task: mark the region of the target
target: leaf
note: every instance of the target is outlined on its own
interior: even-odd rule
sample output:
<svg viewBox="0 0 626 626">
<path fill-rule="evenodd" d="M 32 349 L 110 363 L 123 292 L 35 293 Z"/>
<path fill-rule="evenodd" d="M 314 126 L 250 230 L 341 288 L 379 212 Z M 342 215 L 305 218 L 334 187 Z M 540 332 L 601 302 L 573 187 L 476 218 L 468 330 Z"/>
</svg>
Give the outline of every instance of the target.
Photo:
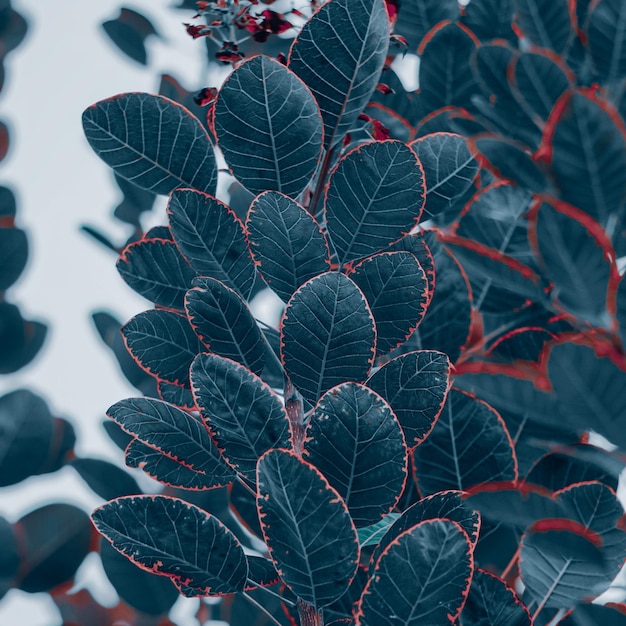
<svg viewBox="0 0 626 626">
<path fill-rule="evenodd" d="M 375 320 L 377 336 L 377 351 L 379 355 L 389 352 L 406 341 L 418 326 L 426 312 L 429 295 L 428 281 L 424 271 L 414 255 L 408 252 L 398 251 L 377 254 L 367 258 L 359 263 L 349 275 L 365 295 Z"/>
<path fill-rule="evenodd" d="M 332 603 L 345 593 L 357 571 L 359 556 L 359 547 L 357 534 L 344 502 L 319 471 L 313 466 L 287 450 L 270 450 L 259 460 L 257 481 L 258 487 L 257 503 L 263 534 L 271 556 L 283 581 L 298 597 L 312 605 L 317 610 Z"/>
<path fill-rule="evenodd" d="M 196 273 L 190 266 L 174 243 L 161 239 L 144 239 L 126 246 L 116 265 L 117 269 L 124 281 L 135 291 L 152 302 L 166 308 L 173 308 L 182 310 L 185 292 L 189 288 Z"/>
<path fill-rule="evenodd" d="M 201 352 L 203 348 L 185 316 L 169 311 L 158 309 L 153 309 L 137 314 L 122 327 L 121 331 L 128 350 L 142 368 L 154 376 L 173 384 L 189 386 L 189 367 L 196 354 Z"/>
<path fill-rule="evenodd" d="M 540 47 L 550 49 L 558 53 L 563 53 L 573 35 L 567 0 L 514 0 L 515 12 L 515 24 L 532 43 Z"/>
<path fill-rule="evenodd" d="M 405 144 L 395 140 L 387 140 L 361 144 L 341 158 L 331 174 L 326 194 L 325 211 L 328 232 L 341 264 L 375 253 L 408 234 L 420 219 L 425 198 L 423 169 L 415 152 Z"/>
<path fill-rule="evenodd" d="M 303 458 L 318 468 L 345 501 L 354 524 L 358 528 L 376 523 L 396 506 L 402 493 L 407 476 L 408 455 L 402 429 L 390 406 L 375 392 L 362 385 L 348 382 L 333 388 L 323 395 L 315 407 L 306 427 Z"/>
<path fill-rule="evenodd" d="M 20 555 L 18 551 L 17 538 L 14 533 L 12 524 L 3 517 L 0 516 L 0 538 L 3 548 L 0 554 L 0 599 L 3 598 L 13 585 L 14 578 L 19 571 L 20 563 Z"/>
<path fill-rule="evenodd" d="M 512 43 L 517 44 L 517 38 L 511 27 L 513 19 L 513 0 L 474 0 L 465 7 L 462 22 L 482 41 L 486 42 L 495 39 L 503 39 Z"/>
<path fill-rule="evenodd" d="M 254 194 L 269 190 L 275 190 L 294 197 L 298 196 L 309 183 L 321 156 L 323 137 L 322 119 L 315 99 L 299 77 L 279 62 L 264 56 L 256 56 L 237 66 L 221 87 L 214 105 L 214 124 L 219 146 L 231 171 L 241 184 Z"/>
<path fill-rule="evenodd" d="M 244 299 L 249 299 L 255 278 L 255 268 L 249 253 L 243 225 L 239 219 L 229 207 L 213 197 L 190 189 L 181 189 L 172 193 L 167 209 L 169 222 L 176 244 L 193 269 L 200 275 L 214 278 L 237 290 Z"/>
<path fill-rule="evenodd" d="M 142 492 L 138 485 L 136 480 L 129 474 L 114 464 L 104 460 L 92 458 L 77 458 L 72 460 L 70 464 L 93 491 L 100 497 L 107 500 L 122 496 L 141 494 Z"/>
<path fill-rule="evenodd" d="M 189 597 L 211 595 L 220 595 L 242 591 L 246 582 L 248 569 L 245 555 L 241 546 L 231 531 L 210 514 L 195 506 L 178 499 L 157 495 L 119 498 L 96 509 L 92 514 L 92 520 L 97 529 L 118 551 L 140 567 L 157 574 L 169 576 L 183 594 Z"/>
<path fill-rule="evenodd" d="M 424 38 L 431 29 L 444 20 L 454 21 L 459 18 L 459 6 L 456 0 L 407 0 L 399 4 L 397 20 L 394 30 L 397 34 L 407 39 L 410 51 L 414 54 Z"/>
<path fill-rule="evenodd" d="M 193 393 L 205 424 L 220 452 L 231 467 L 246 478 L 255 481 L 257 459 L 270 448 L 291 448 L 291 433 L 286 411 L 278 395 L 257 376 L 236 362 L 211 354 L 199 354 L 191 366 L 191 376 Z"/>
<path fill-rule="evenodd" d="M 28 257 L 28 244 L 26 233 L 21 229 L 12 227 L 8 228 L 0 227 L 0 291 L 5 291 L 16 282 L 26 265 Z"/>
<path fill-rule="evenodd" d="M 14 586 L 28 593 L 37 593 L 51 590 L 58 585 L 70 581 L 91 549 L 92 528 L 87 514 L 80 509 L 69 504 L 55 503 L 38 508 L 21 517 L 14 525 L 13 529 L 15 534 L 19 539 L 20 568 L 13 582 Z"/>
<path fill-rule="evenodd" d="M 481 626 L 485 624 L 492 626 L 531 626 L 532 622 L 528 610 L 518 598 L 513 590 L 509 588 L 502 579 L 487 571 L 480 569 L 476 569 L 473 574 L 472 581 L 469 594 L 461 615 L 460 622 L 463 626 Z"/>
<path fill-rule="evenodd" d="M 375 547 L 393 524 L 399 518 L 400 514 L 392 511 L 377 523 L 364 527 L 358 529 L 358 535 L 361 548 L 368 547 Z"/>
<path fill-rule="evenodd" d="M 196 287 L 188 291 L 185 300 L 185 308 L 190 324 L 207 349 L 214 353 L 239 362 L 259 376 L 264 367 L 266 346 L 260 329 L 245 302 L 238 294 L 223 283 L 213 278 L 204 277 L 196 281 Z"/>
<path fill-rule="evenodd" d="M 463 26 L 453 22 L 442 22 L 432 29 L 421 43 L 418 52 L 420 56 L 419 76 L 420 100 L 424 113 L 430 113 L 438 109 L 449 106 L 464 108 L 471 108 L 471 96 L 479 89 L 469 65 L 469 60 L 477 46 L 477 39 Z"/>
<path fill-rule="evenodd" d="M 449 213 L 465 196 L 468 190 L 472 188 L 479 171 L 479 166 L 464 137 L 451 133 L 433 133 L 415 140 L 411 145 L 416 152 L 424 170 L 426 182 L 426 203 L 424 207 L 424 214 L 431 218 L 441 213 Z"/>
<path fill-rule="evenodd" d="M 117 219 L 130 224 L 139 229 L 141 228 L 140 218 L 142 213 L 152 211 L 155 201 L 155 194 L 138 187 L 134 184 L 118 175 L 115 175 L 115 182 L 124 196 L 121 201 L 114 210 L 114 215 Z"/>
<path fill-rule="evenodd" d="M 179 408 L 190 410 L 195 409 L 195 403 L 189 387 L 176 385 L 160 380 L 157 386 L 157 394 L 160 399 L 174 405 Z"/>
<path fill-rule="evenodd" d="M 322 5 L 306 23 L 292 44 L 289 55 L 288 67 L 299 76 L 310 89 L 319 105 L 324 125 L 324 147 L 331 149 L 339 142 L 352 126 L 367 104 L 377 85 L 387 52 L 389 22 L 383 0 L 333 0 Z"/>
<path fill-rule="evenodd" d="M 88 141 L 98 156 L 118 174 L 142 188 L 166 195 L 178 187 L 189 187 L 211 194 L 216 193 L 217 169 L 213 148 L 207 132 L 202 125 L 188 110 L 165 97 L 142 93 L 126 93 L 100 101 L 85 110 L 83 114 L 83 128 Z M 146 132 L 152 137 L 158 137 L 158 141 L 145 141 Z"/>
<path fill-rule="evenodd" d="M 469 590 L 473 566 L 472 547 L 465 532 L 454 522 L 447 520 L 428 520 L 403 533 L 385 549 L 375 566 L 375 574 L 368 582 L 359 601 L 356 614 L 356 626 L 387 626 L 454 623 L 462 608 Z"/>
<path fill-rule="evenodd" d="M 544 137 L 551 139 L 552 165 L 561 198 L 584 211 L 606 228 L 610 215 L 623 208 L 626 183 L 626 142 L 622 124 L 608 108 L 598 100 L 582 93 L 574 92 L 563 96 L 553 113 L 544 132 Z"/>
<path fill-rule="evenodd" d="M 158 457 L 151 461 L 147 459 L 140 462 L 136 455 L 139 450 L 134 446 L 134 467 L 138 466 L 152 474 L 162 475 L 164 467 L 168 469 L 168 474 L 174 473 L 177 466 L 182 466 L 181 472 L 186 477 L 193 477 L 193 485 L 195 489 L 223 486 L 235 481 L 235 474 L 225 463 L 209 436 L 204 424 L 192 414 L 161 401 L 145 398 L 130 398 L 116 403 L 108 409 L 107 415 L 134 437 L 171 461 L 158 462 Z M 168 483 L 180 482 L 169 477 Z M 184 486 L 190 484 L 185 477 Z"/>
<path fill-rule="evenodd" d="M 452 388 L 437 422 L 427 439 L 413 451 L 419 489 L 424 495 L 447 489 L 465 490 L 470 487 L 489 482 L 513 480 L 517 479 L 517 465 L 512 442 L 503 420 L 495 410 L 485 403 L 457 389 Z"/>
<path fill-rule="evenodd" d="M 543 201 L 538 207 L 531 224 L 531 235 L 535 240 L 545 274 L 555 286 L 552 294 L 564 309 L 597 326 L 610 327 L 611 322 L 607 309 L 607 300 L 611 283 L 617 272 L 613 264 L 615 254 L 603 231 L 585 215 L 562 204 L 553 205 Z"/>
<path fill-rule="evenodd" d="M 300 286 L 308 280 L 330 269 L 330 254 L 325 233 L 308 211 L 289 197 L 274 191 L 267 191 L 256 197 L 250 207 L 246 222 L 246 228 L 250 250 L 257 264 L 257 268 L 269 286 L 285 303 Z"/>
<path fill-rule="evenodd" d="M 626 625 L 626 616 L 624 613 L 623 605 L 618 605 L 580 604 L 561 622 L 562 626 L 594 626 L 597 624 L 602 624 L 608 626 L 622 626 Z"/>
<path fill-rule="evenodd" d="M 602 0 L 592 4 L 586 27 L 588 44 L 595 70 L 605 84 L 609 84 L 613 81 L 621 79 L 626 73 L 626 7 L 618 0 Z"/>
<path fill-rule="evenodd" d="M 322 394 L 336 385 L 346 381 L 362 382 L 367 377 L 375 356 L 376 333 L 372 314 L 362 293 L 352 280 L 337 272 L 327 272 L 308 281 L 295 292 L 286 307 L 281 323 L 281 356 L 286 372 L 294 385 L 307 401 L 315 403 Z"/>
<path fill-rule="evenodd" d="M 598 358 L 590 347 L 569 343 L 553 346 L 548 357 L 548 374 L 563 414 L 567 415 L 571 425 L 580 432 L 592 429 L 622 449 L 626 446 L 623 419 L 626 414 L 626 374 L 607 358 Z"/>
<path fill-rule="evenodd" d="M 137 62 L 143 65 L 147 65 L 147 54 L 145 46 L 145 42 L 146 38 L 157 33 L 151 22 L 143 15 L 129 8 L 121 7 L 119 16 L 115 19 L 106 21 L 102 23 L 102 27 L 113 43 L 125 54 Z"/>
<path fill-rule="evenodd" d="M 380 395 L 388 402 L 403 428 L 408 447 L 412 448 L 422 442 L 431 431 L 443 407 L 449 389 L 450 362 L 445 354 L 435 351 L 424 350 L 411 352 L 394 358 L 385 364 L 367 381 L 367 385 Z"/>
</svg>

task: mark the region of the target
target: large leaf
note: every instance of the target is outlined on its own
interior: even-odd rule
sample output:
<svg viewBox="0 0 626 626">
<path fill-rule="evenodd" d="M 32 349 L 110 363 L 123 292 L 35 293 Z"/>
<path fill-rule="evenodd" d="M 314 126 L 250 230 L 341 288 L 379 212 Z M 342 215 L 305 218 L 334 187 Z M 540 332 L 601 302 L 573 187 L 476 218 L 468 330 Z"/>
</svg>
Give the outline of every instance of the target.
<svg viewBox="0 0 626 626">
<path fill-rule="evenodd" d="M 406 0 L 399 4 L 397 20 L 394 31 L 407 40 L 411 52 L 415 53 L 420 44 L 429 31 L 440 22 L 445 20 L 454 21 L 459 18 L 459 3 L 455 0 Z"/>
<path fill-rule="evenodd" d="M 291 448 L 291 435 L 287 413 L 277 394 L 257 376 L 236 362 L 216 355 L 204 353 L 197 356 L 191 367 L 191 379 L 194 396 L 213 440 L 228 463 L 243 476 L 253 481 L 255 477 L 257 459 L 270 448 Z"/>
<path fill-rule="evenodd" d="M 609 83 L 623 78 L 626 73 L 626 6 L 619 0 L 603 0 L 593 3 L 588 19 L 586 31 L 588 39 L 588 45 L 596 71 L 602 80 Z"/>
<path fill-rule="evenodd" d="M 363 382 L 367 376 L 375 356 L 376 333 L 372 314 L 362 293 L 352 280 L 337 272 L 328 272 L 310 280 L 298 289 L 288 303 L 281 322 L 281 356 L 288 375 L 295 386 L 308 402 L 315 403 L 324 392 L 338 384 L 347 381 Z"/>
<path fill-rule="evenodd" d="M 272 558 L 283 581 L 300 598 L 319 609 L 332 603 L 345 593 L 357 571 L 359 555 L 358 537 L 345 504 L 339 495 L 316 468 L 291 452 L 284 450 L 273 450 L 266 453 L 258 462 L 258 494 L 257 501 L 263 533 Z"/>
<path fill-rule="evenodd" d="M 320 470 L 345 501 L 355 526 L 361 527 L 370 525 L 378 521 L 395 507 L 402 493 L 407 475 L 407 451 L 401 427 L 390 407 L 378 394 L 362 385 L 351 383 L 345 383 L 330 390 L 320 399 L 309 420 L 305 433 L 304 458 Z"/>
<path fill-rule="evenodd" d="M 384 365 L 368 380 L 367 384 L 388 402 L 401 424 L 409 447 L 414 447 L 425 439 L 432 429 L 444 405 L 449 386 L 450 362 L 445 354 L 434 351 L 423 350 L 411 352 L 394 358 Z"/>
<path fill-rule="evenodd" d="M 189 288 L 196 273 L 181 254 L 178 248 L 173 242 L 162 239 L 145 239 L 131 244 L 125 248 L 116 265 L 118 271 L 126 283 L 135 291 L 152 302 L 166 308 L 182 309 L 185 291 Z"/>
<path fill-rule="evenodd" d="M 309 279 L 330 269 L 330 254 L 325 234 L 309 212 L 290 198 L 277 192 L 268 191 L 256 197 L 250 207 L 246 222 L 250 250 L 256 261 L 258 269 L 269 286 L 286 302 L 298 288 Z"/>
<path fill-rule="evenodd" d="M 375 574 L 368 582 L 358 603 L 356 618 L 356 626 L 418 626 L 426 624 L 439 624 L 454 623 L 460 613 L 469 590 L 473 567 L 472 547 L 466 534 L 455 522 L 437 519 L 425 521 L 403 533 L 385 549 L 375 566 Z"/>
<path fill-rule="evenodd" d="M 99 102 L 86 109 L 83 115 L 83 129 L 92 148 L 116 173 L 142 188 L 166 195 L 178 187 L 189 187 L 211 194 L 215 193 L 217 181 L 217 169 L 213 148 L 207 132 L 198 119 L 182 106 L 164 97 L 141 93 L 129 93 L 119 95 Z"/>
<path fill-rule="evenodd" d="M 562 53 L 568 44 L 573 33 L 567 0 L 514 0 L 516 24 L 526 38 L 539 47 L 553 50 L 558 53 Z"/>
<path fill-rule="evenodd" d="M 481 41 L 489 41 L 495 39 L 503 39 L 513 43 L 517 43 L 517 39 L 511 27 L 513 12 L 513 0 L 474 0 L 465 6 L 462 21 Z"/>
<path fill-rule="evenodd" d="M 320 158 L 323 138 L 322 122 L 317 104 L 311 93 L 299 78 L 282 64 L 266 56 L 256 56 L 238 66 L 221 87 L 214 107 L 214 125 L 219 144 L 231 171 L 241 184 L 254 194 L 269 190 L 276 190 L 296 198 L 308 184 Z"/>
<path fill-rule="evenodd" d="M 377 351 L 379 355 L 392 350 L 408 339 L 425 315 L 429 298 L 429 286 L 425 273 L 415 255 L 408 252 L 398 251 L 373 255 L 360 262 L 349 275 L 365 295 L 375 320 L 377 336 Z"/>
<path fill-rule="evenodd" d="M 235 288 L 246 300 L 250 295 L 255 277 L 255 269 L 247 247 L 243 225 L 231 209 L 214 197 L 189 189 L 182 189 L 172 193 L 167 209 L 171 230 L 177 246 L 196 272 L 201 275 L 211 277 Z"/>
<path fill-rule="evenodd" d="M 173 312 L 159 309 L 154 309 L 140 313 L 127 322 L 121 329 L 128 350 L 142 368 L 154 376 L 174 384 L 189 386 L 189 368 L 194 358 L 203 348 L 186 317 Z"/>
<path fill-rule="evenodd" d="M 375 253 L 408 234 L 420 219 L 425 198 L 424 173 L 416 153 L 404 143 L 393 140 L 363 143 L 342 158 L 332 172 L 326 194 L 325 211 L 328 231 L 341 264 L 346 262 Z"/>
<path fill-rule="evenodd" d="M 188 318 L 194 330 L 207 349 L 214 353 L 237 361 L 256 374 L 260 374 L 264 368 L 266 345 L 261 331 L 245 302 L 238 294 L 223 283 L 216 279 L 203 277 L 196 281 L 196 287 L 188 291 L 185 298 L 185 307 Z"/>
<path fill-rule="evenodd" d="M 170 577 L 185 596 L 220 595 L 242 591 L 247 580 L 248 570 L 246 559 L 243 549 L 232 532 L 214 517 L 196 506 L 175 498 L 156 495 L 147 496 L 119 498 L 96 509 L 92 514 L 92 519 L 97 529 L 114 547 L 137 565 L 149 571 Z"/>
<path fill-rule="evenodd" d="M 333 0 L 322 5 L 304 26 L 291 46 L 288 65 L 309 87 L 319 104 L 324 124 L 324 145 L 328 148 L 334 147 L 348 131 L 365 107 L 377 85 L 387 52 L 389 22 L 383 0 Z"/>
<path fill-rule="evenodd" d="M 225 485 L 234 481 L 235 476 L 232 470 L 226 465 L 212 442 L 206 429 L 199 419 L 189 413 L 164 402 L 147 398 L 131 398 L 119 402 L 108 408 L 107 415 L 122 427 L 124 431 L 132 435 L 142 442 L 172 461 L 169 466 L 181 465 L 197 475 L 197 488 L 210 488 Z"/>
<path fill-rule="evenodd" d="M 468 394 L 453 388 L 450 392 L 442 412 L 430 435 L 413 451 L 419 489 L 424 495 L 447 489 L 463 489 L 489 482 L 512 480 L 517 479 L 517 465 L 512 442 L 503 420 L 493 408 Z"/>
</svg>

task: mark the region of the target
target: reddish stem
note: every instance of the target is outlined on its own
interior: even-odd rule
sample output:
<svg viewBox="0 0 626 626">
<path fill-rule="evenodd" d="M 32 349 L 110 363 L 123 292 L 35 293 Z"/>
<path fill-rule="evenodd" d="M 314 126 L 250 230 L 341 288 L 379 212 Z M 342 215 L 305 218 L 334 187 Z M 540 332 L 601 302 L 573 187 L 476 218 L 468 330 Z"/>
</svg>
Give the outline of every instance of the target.
<svg viewBox="0 0 626 626">
<path fill-rule="evenodd" d="M 294 452 L 300 456 L 302 455 L 304 439 L 304 411 L 301 396 L 287 377 L 284 390 L 286 412 L 290 423 L 293 436 L 294 448 Z"/>
<path fill-rule="evenodd" d="M 314 607 L 300 599 L 297 602 L 298 611 L 300 619 L 300 626 L 323 626 L 323 619 L 321 611 L 316 611 Z"/>
</svg>

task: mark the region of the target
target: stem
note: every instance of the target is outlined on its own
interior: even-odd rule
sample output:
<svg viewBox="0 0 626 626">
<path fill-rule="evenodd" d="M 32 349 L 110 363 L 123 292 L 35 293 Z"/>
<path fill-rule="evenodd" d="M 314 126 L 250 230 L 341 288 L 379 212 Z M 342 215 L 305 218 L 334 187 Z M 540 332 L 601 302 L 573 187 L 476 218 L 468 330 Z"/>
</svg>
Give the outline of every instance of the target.
<svg viewBox="0 0 626 626">
<path fill-rule="evenodd" d="M 313 218 L 316 218 L 317 209 L 323 192 L 325 187 L 325 182 L 335 149 L 329 147 L 327 150 L 322 163 L 317 181 L 317 184 L 313 196 L 309 205 L 309 212 Z"/>
<path fill-rule="evenodd" d="M 278 626 L 282 626 L 282 624 L 264 607 L 251 596 L 247 592 L 242 592 L 243 596 L 252 604 L 268 617 L 272 622 Z"/>
<path fill-rule="evenodd" d="M 506 581 L 506 579 L 518 562 L 521 550 L 521 544 L 520 544 L 506 567 L 501 574 L 501 578 Z"/>
<path fill-rule="evenodd" d="M 237 482 L 245 488 L 250 494 L 256 498 L 256 493 L 249 484 L 238 475 L 237 476 Z"/>
<path fill-rule="evenodd" d="M 285 387 L 285 406 L 293 434 L 294 446 L 295 453 L 300 456 L 302 455 L 304 439 L 304 413 L 303 409 L 302 398 L 288 378 L 286 378 Z"/>
<path fill-rule="evenodd" d="M 323 619 L 321 611 L 316 611 L 314 607 L 300 599 L 299 599 L 297 603 L 301 626 L 323 626 Z"/>
<path fill-rule="evenodd" d="M 261 586 L 256 582 L 249 578 L 247 579 L 248 584 L 256 585 L 259 589 L 264 591 L 275 597 L 284 603 L 294 608 L 297 605 L 293 602 L 283 597 L 274 591 L 272 591 L 269 587 L 265 587 Z"/>
</svg>

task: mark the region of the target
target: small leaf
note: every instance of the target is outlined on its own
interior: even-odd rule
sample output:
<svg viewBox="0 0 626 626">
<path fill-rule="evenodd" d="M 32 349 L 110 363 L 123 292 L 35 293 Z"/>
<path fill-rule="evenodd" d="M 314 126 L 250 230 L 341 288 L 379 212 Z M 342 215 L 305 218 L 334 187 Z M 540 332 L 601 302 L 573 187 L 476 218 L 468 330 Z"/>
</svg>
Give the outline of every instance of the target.
<svg viewBox="0 0 626 626">
<path fill-rule="evenodd" d="M 257 459 L 270 448 L 291 448 L 291 433 L 286 411 L 278 395 L 257 376 L 236 362 L 211 354 L 199 354 L 191 366 L 191 376 L 193 393 L 211 437 L 226 460 L 235 470 L 251 481 L 255 480 Z"/>
<path fill-rule="evenodd" d="M 359 555 L 358 537 L 343 500 L 315 467 L 286 450 L 270 450 L 260 459 L 258 465 L 258 490 L 257 503 L 263 533 L 272 558 L 283 581 L 298 597 L 311 604 L 318 610 L 336 600 L 346 592 L 357 570 Z"/>
<path fill-rule="evenodd" d="M 322 5 L 305 24 L 291 46 L 288 67 L 298 75 L 311 90 L 320 107 L 324 126 L 324 146 L 331 149 L 343 138 L 365 107 L 377 85 L 387 52 L 389 22 L 383 0 L 333 0 Z"/>
<path fill-rule="evenodd" d="M 72 460 L 70 464 L 93 491 L 100 497 L 106 500 L 128 495 L 135 495 L 143 493 L 135 479 L 129 474 L 115 465 L 105 460 L 90 458 L 78 458 Z"/>
<path fill-rule="evenodd" d="M 189 386 L 189 367 L 194 358 L 203 348 L 185 316 L 169 311 L 153 309 L 138 314 L 125 324 L 121 330 L 128 350 L 143 369 L 158 378 L 174 384 Z"/>
<path fill-rule="evenodd" d="M 26 233 L 22 230 L 14 227 L 6 228 L 0 227 L 0 291 L 5 291 L 16 282 L 26 265 L 28 257 L 28 244 Z"/>
<path fill-rule="evenodd" d="M 179 187 L 190 187 L 209 194 L 215 194 L 217 179 L 217 169 L 212 146 L 207 132 L 202 125 L 188 110 L 165 97 L 141 93 L 129 93 L 119 95 L 99 102 L 86 109 L 83 115 L 83 129 L 92 148 L 116 173 L 140 187 L 165 195 Z M 146 142 L 144 135 L 148 132 L 159 140 Z"/>
<path fill-rule="evenodd" d="M 289 197 L 277 192 L 269 191 L 258 195 L 251 204 L 246 222 L 250 250 L 256 261 L 258 269 L 269 286 L 286 302 L 304 282 L 330 269 L 330 255 L 326 235 L 309 212 Z"/>
<path fill-rule="evenodd" d="M 320 470 L 345 501 L 356 528 L 370 525 L 378 521 L 395 507 L 402 493 L 407 475 L 407 450 L 400 424 L 389 406 L 379 395 L 362 385 L 351 383 L 345 383 L 330 390 L 320 399 L 311 416 L 305 432 L 304 458 Z"/>
<path fill-rule="evenodd" d="M 191 189 L 181 189 L 172 193 L 167 209 L 170 225 L 176 244 L 193 269 L 200 275 L 214 278 L 236 289 L 245 300 L 250 297 L 255 277 L 255 270 L 246 242 L 243 224 L 230 208 L 210 195 L 200 193 Z"/>
<path fill-rule="evenodd" d="M 121 553 L 143 569 L 169 577 L 186 596 L 220 595 L 242 591 L 246 582 L 248 571 L 246 558 L 242 548 L 233 533 L 214 517 L 199 508 L 176 498 L 155 495 L 149 496 L 119 498 L 100 507 L 93 512 L 92 519 L 98 531 Z"/>
<path fill-rule="evenodd" d="M 323 136 L 322 122 L 317 104 L 310 91 L 298 76 L 277 61 L 265 56 L 256 56 L 239 65 L 221 87 L 215 103 L 214 122 L 219 145 L 232 172 L 242 185 L 254 194 L 269 190 L 276 190 L 293 197 L 298 196 L 308 184 L 316 168 L 321 155 Z"/>
<path fill-rule="evenodd" d="M 143 15 L 129 8 L 123 7 L 120 10 L 120 15 L 115 19 L 103 22 L 102 26 L 105 32 L 116 46 L 124 53 L 137 62 L 143 65 L 147 65 L 147 54 L 145 46 L 145 42 L 146 38 L 157 33 L 151 22 Z"/>
<path fill-rule="evenodd" d="M 374 321 L 364 296 L 352 280 L 337 272 L 327 272 L 308 281 L 295 292 L 287 305 L 281 323 L 281 355 L 284 366 L 292 382 L 308 402 L 314 403 L 327 390 L 345 381 L 363 382 L 367 376 L 374 360 L 376 337 Z"/>
</svg>

